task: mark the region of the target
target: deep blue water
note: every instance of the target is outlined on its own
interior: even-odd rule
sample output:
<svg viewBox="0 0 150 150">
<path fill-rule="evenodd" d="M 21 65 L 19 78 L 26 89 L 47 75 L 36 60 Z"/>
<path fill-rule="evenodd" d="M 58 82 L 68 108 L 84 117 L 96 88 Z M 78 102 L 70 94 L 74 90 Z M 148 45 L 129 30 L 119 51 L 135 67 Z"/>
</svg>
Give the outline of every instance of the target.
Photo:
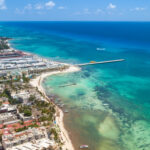
<svg viewBox="0 0 150 150">
<path fill-rule="evenodd" d="M 125 61 L 120 63 L 108 64 L 83 67 L 81 72 L 71 74 L 52 77 L 47 78 L 44 83 L 48 90 L 62 97 L 64 102 L 68 105 L 68 109 L 74 108 L 66 120 L 68 129 L 72 129 L 81 131 L 78 136 L 84 138 L 91 147 L 91 150 L 123 150 L 150 150 L 150 93 L 150 22 L 0 22 L 0 36 L 6 36 L 14 38 L 11 42 L 13 47 L 22 50 L 30 52 L 59 61 L 74 63 L 88 62 L 92 60 L 96 61 L 125 58 Z M 67 83 L 72 81 L 77 83 L 77 86 L 63 89 L 59 89 L 58 85 Z M 72 115 L 77 116 L 81 111 L 79 119 L 72 120 L 72 124 L 69 121 Z M 83 133 L 83 129 L 88 132 Z M 107 104 L 107 107 L 106 107 L 102 104 Z M 85 120 L 81 123 L 81 119 Z M 92 139 L 88 137 L 91 135 Z"/>
<path fill-rule="evenodd" d="M 61 35 L 66 36 L 72 36 L 81 38 L 86 39 L 92 39 L 100 42 L 102 41 L 117 42 L 117 44 L 119 44 L 118 42 L 122 42 L 125 44 L 129 43 L 133 46 L 141 45 L 148 48 L 150 45 L 150 36 L 149 38 L 150 32 L 150 22 L 1 22 L 1 24 L 10 27 L 24 28 L 30 30 L 37 32 L 36 31 L 48 34 L 52 34 L 52 33 Z"/>
</svg>

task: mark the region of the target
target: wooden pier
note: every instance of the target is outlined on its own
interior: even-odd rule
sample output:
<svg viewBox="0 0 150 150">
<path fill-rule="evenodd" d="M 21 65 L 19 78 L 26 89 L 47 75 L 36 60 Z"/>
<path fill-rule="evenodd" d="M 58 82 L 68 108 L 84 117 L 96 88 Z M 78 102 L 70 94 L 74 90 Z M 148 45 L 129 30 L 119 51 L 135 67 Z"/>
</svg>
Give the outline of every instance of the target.
<svg viewBox="0 0 150 150">
<path fill-rule="evenodd" d="M 111 63 L 118 62 L 125 61 L 125 59 L 118 59 L 116 60 L 110 60 L 106 61 L 94 62 L 95 61 L 88 63 L 78 64 L 75 66 L 81 66 L 94 65 L 98 64 Z"/>
<path fill-rule="evenodd" d="M 72 84 L 61 85 L 58 87 L 64 87 L 76 85 L 76 83 L 70 83 Z"/>
</svg>

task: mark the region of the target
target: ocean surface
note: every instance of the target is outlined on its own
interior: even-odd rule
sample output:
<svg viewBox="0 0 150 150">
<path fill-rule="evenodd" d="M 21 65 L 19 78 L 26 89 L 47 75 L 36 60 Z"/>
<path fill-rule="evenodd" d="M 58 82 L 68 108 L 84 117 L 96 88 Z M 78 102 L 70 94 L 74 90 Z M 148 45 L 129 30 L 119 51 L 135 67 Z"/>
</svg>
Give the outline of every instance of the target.
<svg viewBox="0 0 150 150">
<path fill-rule="evenodd" d="M 0 22 L 0 36 L 6 36 L 14 38 L 11 42 L 12 46 L 17 49 L 37 54 L 44 57 L 52 59 L 56 61 L 66 62 L 72 64 L 84 63 L 91 61 L 99 61 L 115 59 L 125 59 L 125 61 L 116 63 L 94 65 L 82 67 L 82 71 L 74 73 L 57 75 L 48 77 L 44 80 L 43 85 L 48 95 L 52 94 L 57 96 L 55 102 L 65 104 L 63 110 L 69 110 L 69 113 L 65 115 L 64 123 L 77 150 L 80 144 L 88 144 L 90 150 L 150 150 L 150 22 Z M 60 87 L 60 85 L 70 84 L 75 83 L 74 86 Z"/>
</svg>

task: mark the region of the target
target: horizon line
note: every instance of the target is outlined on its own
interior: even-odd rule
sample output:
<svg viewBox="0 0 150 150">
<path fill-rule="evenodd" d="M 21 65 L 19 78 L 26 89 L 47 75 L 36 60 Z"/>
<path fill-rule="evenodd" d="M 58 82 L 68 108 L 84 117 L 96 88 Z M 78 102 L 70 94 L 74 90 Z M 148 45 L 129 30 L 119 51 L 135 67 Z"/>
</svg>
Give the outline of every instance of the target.
<svg viewBox="0 0 150 150">
<path fill-rule="evenodd" d="M 124 20 L 120 21 L 114 20 L 115 21 L 109 20 L 108 21 L 102 20 L 0 20 L 0 22 L 150 22 L 150 21 L 139 21 L 141 20 L 137 21 L 132 21 Z"/>
</svg>

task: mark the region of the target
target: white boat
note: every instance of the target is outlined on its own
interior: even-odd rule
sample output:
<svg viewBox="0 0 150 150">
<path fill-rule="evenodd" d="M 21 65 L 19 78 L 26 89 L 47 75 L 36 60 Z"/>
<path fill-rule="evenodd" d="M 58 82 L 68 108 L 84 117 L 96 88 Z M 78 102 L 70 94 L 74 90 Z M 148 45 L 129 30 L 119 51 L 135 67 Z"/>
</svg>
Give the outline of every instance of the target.
<svg viewBox="0 0 150 150">
<path fill-rule="evenodd" d="M 66 113 L 69 113 L 69 111 L 67 110 L 63 111 Z"/>
<path fill-rule="evenodd" d="M 97 51 L 105 51 L 107 49 L 105 48 L 96 48 Z"/>
<path fill-rule="evenodd" d="M 87 145 L 82 145 L 81 144 L 80 149 L 84 149 L 90 147 Z"/>
<path fill-rule="evenodd" d="M 109 105 L 104 103 L 104 104 L 102 105 L 107 106 Z"/>
</svg>

